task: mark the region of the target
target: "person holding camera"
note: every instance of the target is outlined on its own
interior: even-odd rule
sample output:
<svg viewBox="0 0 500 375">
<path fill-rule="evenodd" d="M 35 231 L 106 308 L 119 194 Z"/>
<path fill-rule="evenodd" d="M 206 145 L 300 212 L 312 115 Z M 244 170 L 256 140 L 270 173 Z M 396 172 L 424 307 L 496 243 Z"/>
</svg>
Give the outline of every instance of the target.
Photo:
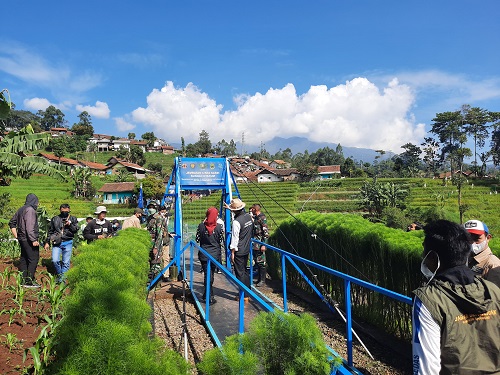
<svg viewBox="0 0 500 375">
<path fill-rule="evenodd" d="M 65 273 L 70 269 L 70 261 L 72 253 L 73 243 L 73 239 L 79 228 L 77 218 L 70 215 L 70 205 L 65 203 L 60 205 L 60 214 L 52 218 L 50 224 L 46 241 L 44 247 L 47 251 L 52 244 L 52 261 L 55 268 L 58 283 L 64 282 Z"/>
</svg>

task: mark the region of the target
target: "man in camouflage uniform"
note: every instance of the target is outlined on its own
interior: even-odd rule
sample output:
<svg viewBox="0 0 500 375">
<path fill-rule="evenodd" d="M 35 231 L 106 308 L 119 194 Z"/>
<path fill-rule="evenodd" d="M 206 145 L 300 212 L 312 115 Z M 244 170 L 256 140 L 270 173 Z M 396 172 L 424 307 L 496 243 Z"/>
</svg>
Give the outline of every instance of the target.
<svg viewBox="0 0 500 375">
<path fill-rule="evenodd" d="M 250 212 L 251 212 L 254 224 L 253 231 L 253 237 L 258 240 L 262 242 L 267 242 L 269 235 L 266 216 L 261 212 L 261 207 L 259 204 L 255 204 L 251 207 Z M 255 266 L 257 270 L 257 280 L 254 286 L 259 287 L 265 284 L 266 274 L 266 263 L 265 254 L 266 246 L 255 243 L 253 245 L 253 258 L 255 262 Z"/>
<path fill-rule="evenodd" d="M 168 229 L 168 218 L 167 207 L 161 206 L 158 212 L 157 212 L 152 216 L 147 225 L 147 229 L 151 235 L 152 243 L 152 248 L 150 255 L 151 270 L 154 276 L 158 272 L 170 261 L 169 248 L 170 237 Z M 169 268 L 164 272 L 162 280 L 165 281 L 169 281 Z"/>
</svg>

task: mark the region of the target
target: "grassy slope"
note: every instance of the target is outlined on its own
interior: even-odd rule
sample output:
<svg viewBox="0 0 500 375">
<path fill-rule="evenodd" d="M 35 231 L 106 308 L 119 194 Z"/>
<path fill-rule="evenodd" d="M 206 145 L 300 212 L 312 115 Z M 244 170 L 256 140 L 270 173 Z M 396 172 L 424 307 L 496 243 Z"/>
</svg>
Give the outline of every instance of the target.
<svg viewBox="0 0 500 375">
<path fill-rule="evenodd" d="M 272 230 L 284 219 L 298 212 L 312 209 L 321 212 L 359 212 L 356 194 L 365 179 L 344 179 L 318 183 L 302 184 L 289 183 L 239 184 L 238 188 L 246 204 L 260 203 L 268 217 L 269 224 Z M 57 213 L 60 202 L 68 202 L 72 207 L 72 213 L 81 217 L 91 213 L 98 202 L 87 202 L 73 199 L 70 194 L 72 183 L 62 183 L 45 176 L 34 176 L 29 180 L 15 179 L 9 187 L 0 187 L 0 193 L 8 192 L 12 195 L 11 204 L 14 208 L 22 205 L 27 194 L 33 192 L 39 196 L 41 204 L 52 214 Z M 388 181 L 407 183 L 411 193 L 408 203 L 409 208 L 419 207 L 423 209 L 433 206 L 442 205 L 452 212 L 458 213 L 456 187 L 450 184 L 444 187 L 441 180 L 421 179 L 380 179 L 381 182 Z M 497 185 L 476 181 L 474 185 L 468 183 L 463 190 L 463 202 L 470 207 L 464 219 L 479 218 L 488 224 L 493 235 L 500 234 L 500 219 L 499 208 L 500 195 L 494 193 Z M 220 193 L 216 192 L 210 196 L 184 205 L 184 220 L 198 222 L 204 217 L 206 209 L 210 206 L 220 207 Z M 116 216 L 130 212 L 128 207 L 110 207 L 111 215 Z M 105 183 L 104 179 L 96 177 L 94 182 L 97 189 Z M 159 161 L 167 165 L 174 159 L 170 156 Z M 161 154 L 155 154 L 156 158 Z"/>
<path fill-rule="evenodd" d="M 10 186 L 0 186 L 0 194 L 7 192 L 11 194 L 11 210 L 5 213 L 0 213 L 1 217 L 10 219 L 11 211 L 19 207 L 23 205 L 27 194 L 34 193 L 39 197 L 40 205 L 45 207 L 49 215 L 56 215 L 59 211 L 59 207 L 61 203 L 69 203 L 73 214 L 78 217 L 84 217 L 93 212 L 99 201 L 85 201 L 76 199 L 71 196 L 71 192 L 73 188 L 73 183 L 70 179 L 68 182 L 60 182 L 52 178 L 41 175 L 34 175 L 29 180 L 17 179 L 13 180 Z M 165 170 L 171 171 L 175 155 L 164 155 L 160 153 L 146 153 L 146 164 L 151 163 L 159 163 L 163 164 Z M 124 205 L 114 205 L 108 208 L 110 216 L 127 216 L 131 215 L 132 209 Z M 114 153 L 108 152 L 96 153 L 96 161 L 105 164 Z M 97 190 L 107 182 L 112 182 L 103 177 L 93 176 L 93 183 Z M 83 153 L 83 159 L 87 160 L 94 161 L 92 153 Z"/>
</svg>

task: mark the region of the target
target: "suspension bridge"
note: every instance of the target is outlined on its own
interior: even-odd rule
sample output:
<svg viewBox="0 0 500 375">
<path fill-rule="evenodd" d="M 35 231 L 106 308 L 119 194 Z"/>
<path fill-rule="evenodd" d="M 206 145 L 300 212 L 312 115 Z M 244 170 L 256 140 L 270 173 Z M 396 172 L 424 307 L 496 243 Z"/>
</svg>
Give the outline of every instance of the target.
<svg viewBox="0 0 500 375">
<path fill-rule="evenodd" d="M 345 321 L 346 358 L 342 358 L 343 363 L 337 372 L 341 374 L 362 374 L 355 367 L 353 361 L 353 341 L 358 340 L 371 357 L 369 350 L 363 343 L 353 328 L 351 290 L 353 286 L 365 288 L 405 304 L 411 304 L 411 298 L 316 263 L 292 253 L 254 239 L 250 242 L 265 245 L 268 252 L 273 252 L 279 255 L 282 279 L 281 286 L 283 297 L 281 305 L 275 303 L 253 286 L 253 277 L 249 288 L 236 279 L 231 268 L 230 252 L 226 251 L 225 265 L 220 263 L 195 242 L 192 227 L 183 221 L 182 193 L 197 190 L 221 191 L 220 209 L 225 225 L 225 248 L 228 249 L 231 238 L 231 218 L 229 210 L 223 210 L 223 204 L 230 202 L 233 197 L 241 198 L 229 166 L 229 162 L 224 158 L 176 158 L 174 168 L 166 188 L 162 203 L 171 202 L 173 210 L 172 247 L 172 259 L 149 283 L 148 290 L 154 288 L 166 270 L 172 268 L 178 270 L 178 276 L 194 301 L 211 337 L 218 347 L 222 346 L 226 338 L 237 333 L 244 333 L 250 323 L 260 311 L 272 312 L 276 309 L 288 312 L 288 298 L 287 271 L 298 272 L 316 296 L 332 313 L 341 317 Z M 320 272 L 341 279 L 344 287 L 344 311 L 340 310 L 339 303 L 331 300 L 317 276 Z M 210 269 L 216 267 L 223 273 L 214 275 L 213 293 L 218 303 L 210 305 Z M 196 256 L 201 251 L 208 259 L 206 275 L 200 272 L 201 268 Z M 253 266 L 252 251 L 250 251 L 249 274 L 253 275 Z M 332 357 L 341 357 L 334 349 L 329 348 Z M 207 278 L 205 291 L 203 277 Z M 249 301 L 245 302 L 244 295 L 249 297 Z M 204 211 L 200 216 L 200 223 L 204 216 Z M 206 295 L 205 300 L 201 299 L 201 295 Z M 188 345 L 185 337 L 184 346 Z"/>
</svg>

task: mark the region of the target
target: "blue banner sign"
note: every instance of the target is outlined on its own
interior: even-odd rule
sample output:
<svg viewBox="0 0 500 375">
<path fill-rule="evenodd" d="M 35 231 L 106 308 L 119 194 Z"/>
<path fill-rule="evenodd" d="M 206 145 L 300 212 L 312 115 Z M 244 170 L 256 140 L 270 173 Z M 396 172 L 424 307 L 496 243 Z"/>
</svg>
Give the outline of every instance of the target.
<svg viewBox="0 0 500 375">
<path fill-rule="evenodd" d="M 226 159 L 222 158 L 179 158 L 179 164 L 180 182 L 182 187 L 195 186 L 209 186 L 214 187 L 225 186 L 226 163 Z"/>
</svg>

